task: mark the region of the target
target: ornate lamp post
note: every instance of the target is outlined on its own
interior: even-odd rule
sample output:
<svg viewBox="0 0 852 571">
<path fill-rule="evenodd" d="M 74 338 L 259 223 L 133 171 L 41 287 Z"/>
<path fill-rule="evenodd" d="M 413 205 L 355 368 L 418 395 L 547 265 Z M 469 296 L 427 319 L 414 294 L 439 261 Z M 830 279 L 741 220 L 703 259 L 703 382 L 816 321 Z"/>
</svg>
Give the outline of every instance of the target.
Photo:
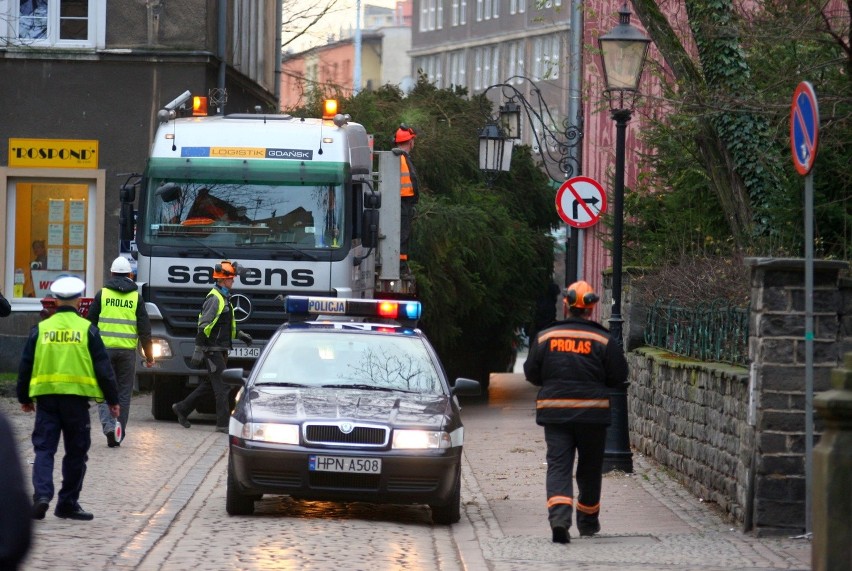
<svg viewBox="0 0 852 571">
<path fill-rule="evenodd" d="M 643 67 L 651 40 L 630 24 L 631 13 L 626 2 L 619 11 L 619 24 L 598 40 L 601 52 L 606 86 L 605 95 L 609 101 L 611 116 L 616 125 L 616 148 L 614 178 L 613 239 L 612 313 L 609 322 L 612 335 L 624 347 L 621 312 L 622 276 L 623 210 L 626 130 L 636 100 Z M 630 450 L 627 414 L 627 386 L 611 391 L 612 423 L 608 430 L 604 464 L 604 472 L 616 469 L 626 472 L 632 472 L 632 454 Z"/>
<path fill-rule="evenodd" d="M 515 142 L 521 140 L 522 117 L 526 116 L 527 120 L 539 128 L 531 130 L 536 143 L 542 155 L 545 171 L 552 180 L 558 181 L 569 178 L 579 171 L 579 164 L 575 168 L 576 159 L 570 152 L 582 142 L 582 132 L 578 127 L 570 124 L 570 117 L 562 121 L 562 131 L 553 130 L 550 126 L 555 124 L 552 115 L 537 86 L 531 79 L 523 76 L 512 76 L 502 83 L 489 86 L 482 92 L 482 104 L 486 105 L 488 92 L 498 88 L 506 101 L 498 107 L 499 114 L 496 118 L 483 111 L 489 118 L 485 128 L 480 131 L 480 150 L 479 159 L 480 167 L 489 183 L 502 171 L 508 171 L 510 167 L 511 153 Z M 528 97 L 512 83 L 517 79 L 532 86 Z M 559 167 L 559 173 L 551 172 L 554 163 Z M 503 140 L 502 148 L 494 138 L 499 138 Z"/>
</svg>

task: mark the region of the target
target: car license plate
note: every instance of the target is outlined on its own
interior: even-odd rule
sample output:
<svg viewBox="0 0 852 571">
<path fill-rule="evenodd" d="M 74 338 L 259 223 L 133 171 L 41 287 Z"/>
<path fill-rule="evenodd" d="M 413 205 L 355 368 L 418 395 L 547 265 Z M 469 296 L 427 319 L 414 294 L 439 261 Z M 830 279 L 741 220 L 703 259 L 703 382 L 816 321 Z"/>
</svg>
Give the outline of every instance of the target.
<svg viewBox="0 0 852 571">
<path fill-rule="evenodd" d="M 251 358 L 255 359 L 259 357 L 260 351 L 260 347 L 234 347 L 229 350 L 228 355 L 229 357 L 244 358 Z"/>
<path fill-rule="evenodd" d="M 309 471 L 321 471 L 351 473 L 374 474 L 381 474 L 381 459 L 377 458 L 363 458 L 331 456 L 309 455 Z"/>
</svg>

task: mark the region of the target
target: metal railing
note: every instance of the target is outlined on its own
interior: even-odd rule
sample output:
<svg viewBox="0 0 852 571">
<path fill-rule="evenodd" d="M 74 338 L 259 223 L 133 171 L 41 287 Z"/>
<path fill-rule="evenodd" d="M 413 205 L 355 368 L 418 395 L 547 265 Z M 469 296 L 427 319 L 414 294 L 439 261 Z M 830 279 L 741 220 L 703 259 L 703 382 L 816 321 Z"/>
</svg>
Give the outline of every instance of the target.
<svg viewBox="0 0 852 571">
<path fill-rule="evenodd" d="M 692 307 L 684 307 L 677 304 L 676 300 L 658 300 L 650 307 L 644 333 L 645 344 L 669 350 L 674 353 L 703 361 L 719 362 L 747 366 L 748 362 L 749 309 L 731 306 L 726 301 L 716 301 Z"/>
</svg>

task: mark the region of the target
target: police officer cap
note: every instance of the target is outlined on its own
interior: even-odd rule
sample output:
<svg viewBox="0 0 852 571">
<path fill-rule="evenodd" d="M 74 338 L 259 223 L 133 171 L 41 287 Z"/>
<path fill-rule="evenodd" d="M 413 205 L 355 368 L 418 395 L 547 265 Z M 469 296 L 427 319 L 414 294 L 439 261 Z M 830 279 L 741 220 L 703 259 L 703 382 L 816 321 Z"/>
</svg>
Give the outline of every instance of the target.
<svg viewBox="0 0 852 571">
<path fill-rule="evenodd" d="M 79 278 L 74 276 L 65 276 L 58 279 L 53 282 L 50 287 L 50 291 L 56 298 L 68 300 L 77 298 L 81 296 L 85 290 L 85 282 Z"/>
</svg>

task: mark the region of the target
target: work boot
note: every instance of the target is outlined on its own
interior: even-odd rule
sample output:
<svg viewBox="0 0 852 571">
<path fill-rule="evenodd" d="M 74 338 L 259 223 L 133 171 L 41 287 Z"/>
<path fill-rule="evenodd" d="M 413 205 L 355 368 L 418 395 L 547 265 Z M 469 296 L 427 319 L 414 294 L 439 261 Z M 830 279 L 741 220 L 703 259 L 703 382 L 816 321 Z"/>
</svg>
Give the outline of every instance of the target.
<svg viewBox="0 0 852 571">
<path fill-rule="evenodd" d="M 177 418 L 179 424 L 185 428 L 190 428 L 191 424 L 183 413 L 181 413 L 178 407 L 177 402 L 171 407 Z"/>
<path fill-rule="evenodd" d="M 581 537 L 590 537 L 600 532 L 601 527 L 599 521 L 596 521 L 592 523 L 578 524 L 578 532 Z"/>
<path fill-rule="evenodd" d="M 34 498 L 34 502 L 32 507 L 31 514 L 33 519 L 37 519 L 39 520 L 44 519 L 46 512 L 49 506 L 49 501 L 47 498 L 39 497 L 38 498 Z"/>
<path fill-rule="evenodd" d="M 110 431 L 106 433 L 107 443 L 108 441 L 108 447 L 112 448 L 120 446 L 120 442 L 116 438 L 114 431 Z"/>
<path fill-rule="evenodd" d="M 557 525 L 557 526 L 552 527 L 552 542 L 556 543 L 565 544 L 570 543 L 570 536 L 566 527 Z"/>
</svg>

